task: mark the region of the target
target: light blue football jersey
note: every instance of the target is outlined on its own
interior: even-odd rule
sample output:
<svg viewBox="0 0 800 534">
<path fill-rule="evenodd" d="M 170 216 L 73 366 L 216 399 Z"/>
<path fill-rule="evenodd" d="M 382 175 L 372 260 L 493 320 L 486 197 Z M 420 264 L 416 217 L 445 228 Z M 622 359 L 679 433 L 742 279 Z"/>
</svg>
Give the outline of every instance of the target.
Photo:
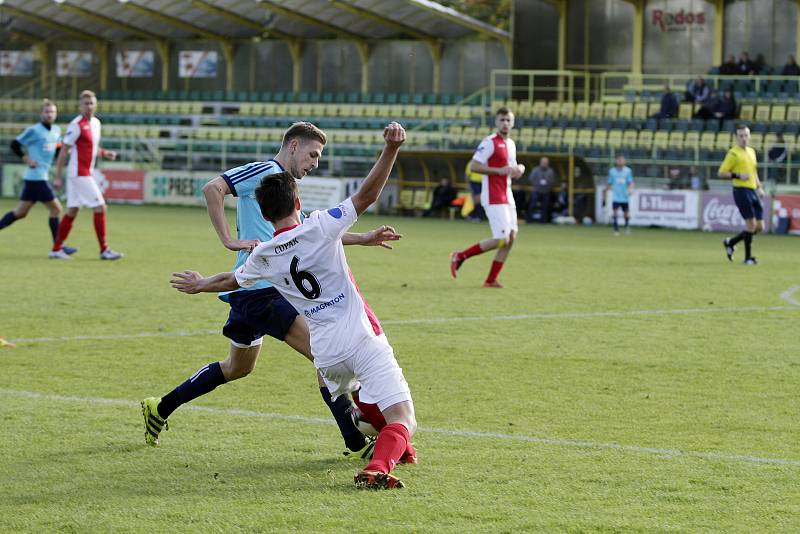
<svg viewBox="0 0 800 534">
<path fill-rule="evenodd" d="M 233 195 L 237 197 L 237 212 L 236 216 L 237 228 L 237 238 L 241 240 L 257 240 L 264 242 L 271 240 L 274 233 L 274 225 L 264 218 L 254 194 L 256 188 L 264 176 L 285 171 L 277 161 L 273 159 L 265 162 L 253 162 L 227 171 L 221 175 L 228 185 Z M 239 250 L 233 270 L 234 271 L 244 264 L 250 252 Z M 268 281 L 261 281 L 251 286 L 236 291 L 243 291 L 267 288 L 272 286 Z M 219 298 L 227 302 L 227 296 L 229 292 L 219 293 Z"/>
<path fill-rule="evenodd" d="M 16 139 L 19 143 L 25 147 L 29 158 L 37 162 L 36 168 L 32 168 L 28 167 L 23 177 L 24 180 L 35 181 L 47 181 L 50 167 L 52 163 L 58 144 L 61 140 L 61 128 L 55 124 L 51 126 L 49 130 L 40 122 L 23 131 Z"/>
<path fill-rule="evenodd" d="M 625 166 L 620 170 L 613 166 L 609 171 L 608 176 L 608 183 L 611 187 L 612 191 L 612 201 L 620 203 L 629 203 L 629 198 L 628 187 L 633 181 L 633 177 L 631 169 Z"/>
</svg>

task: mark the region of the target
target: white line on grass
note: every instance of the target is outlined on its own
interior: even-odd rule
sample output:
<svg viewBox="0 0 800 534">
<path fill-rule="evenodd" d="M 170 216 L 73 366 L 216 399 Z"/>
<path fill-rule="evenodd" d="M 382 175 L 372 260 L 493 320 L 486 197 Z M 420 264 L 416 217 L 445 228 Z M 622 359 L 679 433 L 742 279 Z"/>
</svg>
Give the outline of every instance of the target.
<svg viewBox="0 0 800 534">
<path fill-rule="evenodd" d="M 687 451 L 671 448 L 650 447 L 554 438 L 548 438 L 500 433 L 420 427 L 418 431 L 456 437 L 480 438 L 522 442 L 559 447 L 606 450 L 671 457 L 684 457 L 745 463 L 786 465 L 791 466 L 800 466 L 800 460 L 743 455 L 711 451 L 707 452 Z M 209 413 L 216 415 L 262 418 L 318 424 L 334 425 L 333 421 L 323 418 L 236 409 L 228 409 L 188 405 L 181 408 L 184 410 Z M 71 402 L 131 407 L 138 407 L 140 403 L 128 400 L 59 395 L 0 388 L 0 394 L 11 397 L 60 402 Z"/>
<path fill-rule="evenodd" d="M 580 312 L 532 313 L 508 315 L 452 317 L 413 319 L 391 320 L 380 321 L 385 325 L 441 324 L 446 323 L 471 322 L 507 321 L 534 319 L 548 320 L 569 318 L 578 319 L 585 318 L 589 319 L 593 318 L 684 315 L 779 311 L 798 311 L 795 306 L 752 306 L 750 307 L 702 308 L 647 310 Z M 45 337 L 13 339 L 11 341 L 18 344 L 74 341 L 79 340 L 114 340 L 157 337 L 187 337 L 218 334 L 221 330 L 201 330 L 192 332 L 145 332 L 129 334 L 89 335 Z"/>
<path fill-rule="evenodd" d="M 796 306 L 800 306 L 800 301 L 796 300 L 793 296 L 799 289 L 800 291 L 800 286 L 793 286 L 780 294 L 780 298 L 789 303 Z"/>
</svg>

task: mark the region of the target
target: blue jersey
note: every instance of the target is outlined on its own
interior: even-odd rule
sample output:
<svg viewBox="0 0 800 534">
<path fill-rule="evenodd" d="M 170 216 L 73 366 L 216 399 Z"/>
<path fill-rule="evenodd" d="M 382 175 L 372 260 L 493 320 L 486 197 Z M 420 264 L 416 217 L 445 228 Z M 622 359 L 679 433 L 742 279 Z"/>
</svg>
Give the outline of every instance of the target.
<svg viewBox="0 0 800 534">
<path fill-rule="evenodd" d="M 625 165 L 621 170 L 613 167 L 609 170 L 608 177 L 608 185 L 611 186 L 612 192 L 612 201 L 620 203 L 629 203 L 629 197 L 628 188 L 633 182 L 633 177 L 631 169 Z"/>
<path fill-rule="evenodd" d="M 263 177 L 285 171 L 275 159 L 264 162 L 254 162 L 226 171 L 222 175 L 233 195 L 237 197 L 237 238 L 241 240 L 257 240 L 264 242 L 271 240 L 274 233 L 274 225 L 263 217 L 254 192 Z M 244 264 L 250 252 L 240 250 L 237 255 L 237 259 L 233 269 L 234 271 Z M 244 289 L 236 290 L 241 291 L 259 289 L 271 287 L 270 283 L 264 280 Z M 220 298 L 227 302 L 227 292 L 218 294 Z"/>
<path fill-rule="evenodd" d="M 37 165 L 35 168 L 28 167 L 23 177 L 24 180 L 35 181 L 47 181 L 50 167 L 58 145 L 61 139 L 61 130 L 59 126 L 53 124 L 49 129 L 40 122 L 26 129 L 15 139 L 26 148 L 27 154 L 29 159 L 36 161 Z"/>
</svg>

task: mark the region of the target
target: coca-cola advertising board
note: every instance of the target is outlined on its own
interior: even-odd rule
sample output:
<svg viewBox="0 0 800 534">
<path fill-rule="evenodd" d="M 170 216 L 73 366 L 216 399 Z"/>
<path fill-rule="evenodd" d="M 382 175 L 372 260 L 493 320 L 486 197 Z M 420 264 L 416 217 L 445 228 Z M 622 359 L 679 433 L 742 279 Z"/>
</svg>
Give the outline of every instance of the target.
<svg viewBox="0 0 800 534">
<path fill-rule="evenodd" d="M 703 192 L 702 197 L 702 207 L 700 219 L 701 229 L 705 231 L 735 232 L 743 230 L 745 226 L 744 222 L 734 201 L 732 193 L 725 193 Z M 768 196 L 761 199 L 764 209 L 764 217 L 765 231 L 769 231 L 771 216 L 771 200 Z"/>
</svg>

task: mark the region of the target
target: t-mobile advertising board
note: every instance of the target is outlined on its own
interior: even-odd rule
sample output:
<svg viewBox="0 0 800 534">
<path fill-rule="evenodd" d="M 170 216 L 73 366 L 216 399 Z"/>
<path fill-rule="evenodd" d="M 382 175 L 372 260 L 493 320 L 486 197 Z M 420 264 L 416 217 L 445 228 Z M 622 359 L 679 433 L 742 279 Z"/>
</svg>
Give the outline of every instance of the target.
<svg viewBox="0 0 800 534">
<path fill-rule="evenodd" d="M 695 229 L 699 228 L 698 219 L 699 191 L 668 191 L 652 189 L 636 189 L 630 199 L 629 205 L 630 213 L 630 224 L 637 226 L 655 226 L 685 229 Z M 599 216 L 599 222 L 606 223 L 611 221 L 612 203 L 612 194 L 609 190 L 606 199 L 606 207 L 597 206 L 596 212 Z M 602 199 L 602 190 L 597 196 L 598 202 Z M 618 221 L 622 224 L 622 215 L 620 211 Z"/>
<path fill-rule="evenodd" d="M 705 231 L 738 232 L 745 228 L 744 220 L 741 216 L 735 203 L 731 192 L 722 193 L 708 192 L 702 193 L 701 229 Z M 765 231 L 769 231 L 771 216 L 771 200 L 768 196 L 761 199 L 764 210 L 764 219 Z"/>
</svg>

